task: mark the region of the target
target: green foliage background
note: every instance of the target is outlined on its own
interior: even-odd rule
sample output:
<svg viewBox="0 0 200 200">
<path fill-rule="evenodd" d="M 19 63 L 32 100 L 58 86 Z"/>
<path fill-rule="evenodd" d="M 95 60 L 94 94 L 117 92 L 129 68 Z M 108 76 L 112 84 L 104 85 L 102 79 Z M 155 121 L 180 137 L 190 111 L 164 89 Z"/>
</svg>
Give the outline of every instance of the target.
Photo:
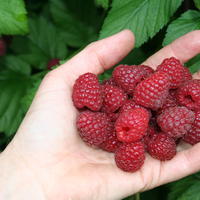
<svg viewBox="0 0 200 200">
<path fill-rule="evenodd" d="M 2 151 L 12 138 L 28 109 L 44 75 L 48 72 L 47 64 L 51 59 L 58 58 L 61 63 L 73 56 L 92 41 L 107 37 L 124 29 L 131 29 L 134 33 L 136 37 L 135 49 L 121 62 L 128 64 L 139 64 L 155 52 L 164 46 L 170 43 L 177 38 L 191 31 L 200 29 L 200 0 L 110 0 L 13 0 L 2 0 L 0 3 L 0 38 L 6 42 L 7 49 L 6 54 L 0 57 L 0 147 Z M 140 199 L 147 200 L 200 200 L 200 174 L 198 173 L 183 179 L 134 196 L 128 197 L 127 200 Z M 186 64 L 193 73 L 200 69 L 200 55 L 198 55 Z M 111 71 L 108 71 L 98 77 L 102 80 L 110 76 Z"/>
</svg>

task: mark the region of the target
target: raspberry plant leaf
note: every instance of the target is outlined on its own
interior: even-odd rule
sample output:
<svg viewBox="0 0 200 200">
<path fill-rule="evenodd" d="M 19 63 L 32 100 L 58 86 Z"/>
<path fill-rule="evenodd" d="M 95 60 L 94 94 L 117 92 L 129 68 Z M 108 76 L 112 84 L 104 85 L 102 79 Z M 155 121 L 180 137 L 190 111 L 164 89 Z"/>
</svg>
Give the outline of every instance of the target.
<svg viewBox="0 0 200 200">
<path fill-rule="evenodd" d="M 200 0 L 193 0 L 196 7 L 197 8 L 200 10 Z"/>
<path fill-rule="evenodd" d="M 74 9 L 74 5 L 70 6 L 69 3 L 74 4 L 71 2 L 66 2 L 62 0 L 51 0 L 50 3 L 50 10 L 52 17 L 54 21 L 63 32 L 63 36 L 65 41 L 69 46 L 76 47 L 80 47 L 92 41 L 97 38 L 97 36 L 93 27 L 91 23 L 94 23 L 93 20 L 98 18 L 97 17 L 95 13 L 93 13 L 96 9 L 87 1 L 91 8 L 91 9 L 87 7 L 87 3 L 85 3 L 81 5 L 79 0 L 79 2 L 75 1 L 77 2 L 77 6 L 75 6 L 79 9 Z M 87 14 L 90 13 L 90 15 L 89 15 L 91 19 L 86 18 Z M 96 21 L 97 22 L 96 24 L 100 23 Z M 82 14 L 82 19 L 81 17 Z M 91 21 L 92 18 L 92 22 Z"/>
<path fill-rule="evenodd" d="M 50 58 L 58 58 L 63 59 L 66 57 L 67 53 L 67 48 L 64 42 L 63 43 L 63 38 L 60 34 L 59 36 L 59 32 L 53 24 L 45 19 L 44 17 L 40 17 L 38 18 L 34 18 L 30 19 L 30 30 L 31 32 L 28 37 L 34 45 L 35 44 L 43 53 L 43 54 Z"/>
<path fill-rule="evenodd" d="M 104 9 L 108 9 L 109 5 L 109 0 L 95 0 L 95 1 L 98 6 L 102 6 Z"/>
<path fill-rule="evenodd" d="M 199 54 L 193 58 L 188 62 L 186 64 L 189 68 L 192 74 L 193 73 L 194 73 L 200 70 L 200 54 Z"/>
<path fill-rule="evenodd" d="M 179 18 L 175 20 L 168 26 L 164 41 L 163 40 L 163 45 L 166 45 L 170 43 L 174 40 L 183 35 L 194 30 L 199 30 L 200 28 L 200 11 L 190 10 L 182 14 Z"/>
<path fill-rule="evenodd" d="M 15 133 L 24 116 L 23 111 L 20 106 L 21 100 L 28 88 L 30 83 L 30 79 L 29 76 L 16 72 L 12 70 L 5 70 L 7 71 L 2 71 L 0 74 L 0 88 L 1 92 L 0 97 L 0 132 L 4 132 L 8 136 Z"/>
<path fill-rule="evenodd" d="M 14 38 L 11 45 L 11 49 L 16 53 L 17 53 L 20 58 L 26 62 L 30 63 L 33 66 L 38 69 L 46 69 L 48 61 L 51 59 L 55 58 L 62 59 L 66 58 L 67 54 L 68 54 L 68 50 L 65 42 L 63 42 L 64 38 L 60 35 L 60 32 L 54 24 L 53 24 L 45 18 L 44 17 L 41 17 L 37 18 L 31 18 L 30 21 L 30 34 L 25 37 L 19 36 Z M 24 44 L 21 49 L 18 47 L 22 45 L 20 44 Z"/>
<path fill-rule="evenodd" d="M 19 57 L 13 55 L 9 55 L 5 57 L 5 65 L 10 69 L 16 72 L 17 72 L 21 73 L 25 75 L 30 75 L 31 73 L 31 69 L 30 64 L 26 62 L 22 59 Z"/>
<path fill-rule="evenodd" d="M 170 192 L 167 199 L 170 200 L 182 200 L 195 199 L 195 200 L 200 198 L 199 194 L 200 195 L 199 189 L 200 185 L 200 181 L 199 180 L 195 175 L 191 175 L 178 181 L 168 184 L 170 189 Z M 195 198 L 197 194 L 198 198 Z M 196 190 L 198 187 L 198 191 Z M 194 185 L 194 189 L 193 187 Z M 192 197 L 193 195 L 193 199 Z"/>
<path fill-rule="evenodd" d="M 42 51 L 43 50 L 39 48 L 38 45 L 33 43 L 28 37 L 17 36 L 13 38 L 12 43 L 10 47 L 15 54 L 23 60 L 28 63 L 35 68 L 40 69 L 45 69 L 49 60 L 49 56 Z M 20 47 L 20 48 L 17 47 L 21 46 Z M 21 45 L 22 44 L 24 45 Z"/>
<path fill-rule="evenodd" d="M 124 29 L 131 29 L 134 33 L 136 38 L 136 42 L 135 46 L 138 47 L 140 46 L 150 38 L 151 38 L 168 22 L 170 18 L 181 4 L 182 0 L 137 0 L 113 0 L 112 7 L 103 25 L 102 29 L 100 33 L 100 38 L 104 38 L 120 31 Z"/>
<path fill-rule="evenodd" d="M 18 34 L 24 34 L 28 32 L 28 28 L 27 13 L 25 7 L 24 1 L 22 0 L 3 0 L 1 1 L 0 2 L 0 34 L 7 34 L 11 35 Z"/>
</svg>

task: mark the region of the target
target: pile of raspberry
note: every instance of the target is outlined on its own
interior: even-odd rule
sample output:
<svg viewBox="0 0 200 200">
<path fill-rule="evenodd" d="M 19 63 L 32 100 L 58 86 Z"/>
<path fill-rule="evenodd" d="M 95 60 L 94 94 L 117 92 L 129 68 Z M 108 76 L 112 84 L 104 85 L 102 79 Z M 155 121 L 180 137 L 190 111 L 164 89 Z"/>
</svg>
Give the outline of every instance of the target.
<svg viewBox="0 0 200 200">
<path fill-rule="evenodd" d="M 176 154 L 176 145 L 182 140 L 192 145 L 200 142 L 200 80 L 192 79 L 192 76 L 188 69 L 182 65 L 180 61 L 173 57 L 164 59 L 155 72 L 151 67 L 144 65 L 120 65 L 115 68 L 110 79 L 104 81 L 99 83 L 98 78 L 95 74 L 89 73 L 84 74 L 79 77 L 74 84 L 72 97 L 75 107 L 80 111 L 77 120 L 77 126 L 81 139 L 88 145 L 94 148 L 99 148 L 115 154 L 115 161 L 117 166 L 124 171 L 130 172 L 134 172 L 140 169 L 144 163 L 146 151 L 154 158 L 163 161 L 171 160 Z"/>
</svg>

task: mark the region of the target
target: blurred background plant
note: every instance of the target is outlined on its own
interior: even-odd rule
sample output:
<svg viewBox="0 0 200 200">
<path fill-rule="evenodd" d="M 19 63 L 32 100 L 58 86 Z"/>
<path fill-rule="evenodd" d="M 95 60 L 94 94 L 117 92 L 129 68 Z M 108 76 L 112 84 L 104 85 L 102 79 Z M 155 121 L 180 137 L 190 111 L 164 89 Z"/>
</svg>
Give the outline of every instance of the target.
<svg viewBox="0 0 200 200">
<path fill-rule="evenodd" d="M 0 147 L 1 151 L 5 148 L 14 135 L 30 105 L 40 83 L 46 73 L 73 56 L 91 42 L 111 35 L 127 28 L 132 30 L 136 37 L 135 49 L 121 62 L 127 64 L 138 64 L 142 62 L 149 56 L 172 41 L 190 31 L 200 29 L 200 0 L 102 0 L 4 0 L 0 2 Z M 200 174 L 197 173 L 176 182 L 159 187 L 158 188 L 129 197 L 125 200 L 155 200 L 160 199 L 165 200 L 200 200 Z M 200 69 L 200 54 L 195 57 L 185 65 L 194 73 Z M 107 78 L 111 75 L 112 70 L 111 69 L 98 77 L 101 81 Z"/>
</svg>

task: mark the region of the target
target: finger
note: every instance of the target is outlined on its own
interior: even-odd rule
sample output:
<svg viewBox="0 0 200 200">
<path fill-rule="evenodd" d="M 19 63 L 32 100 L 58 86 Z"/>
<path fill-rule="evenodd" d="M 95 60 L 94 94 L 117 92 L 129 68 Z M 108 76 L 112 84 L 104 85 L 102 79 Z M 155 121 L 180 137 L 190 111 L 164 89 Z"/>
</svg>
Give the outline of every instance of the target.
<svg viewBox="0 0 200 200">
<path fill-rule="evenodd" d="M 200 30 L 195 30 L 197 31 L 193 31 L 177 39 L 170 44 L 166 46 L 156 53 L 147 59 L 143 64 L 149 65 L 150 66 L 155 69 L 161 63 L 163 59 L 170 57 L 175 57 L 181 61 L 182 63 L 186 62 L 193 57 L 199 53 L 200 53 Z"/>
<path fill-rule="evenodd" d="M 134 38 L 133 33 L 129 30 L 125 30 L 121 32 L 112 36 L 93 43 L 88 46 L 82 51 L 77 55 L 64 64 L 57 70 L 61 76 L 65 77 L 65 79 L 67 75 L 72 81 L 82 74 L 89 72 L 91 72 L 97 74 L 101 73 L 105 70 L 111 67 L 116 64 L 132 50 L 134 43 Z"/>
<path fill-rule="evenodd" d="M 159 185 L 162 184 L 180 179 L 181 178 L 196 172 L 200 170 L 200 143 L 199 143 L 188 149 L 180 152 L 171 160 L 166 162 L 163 162 L 161 166 L 161 173 L 162 171 L 160 178 Z"/>
<path fill-rule="evenodd" d="M 56 90 L 66 90 L 66 86 L 72 86 L 77 78 L 82 74 L 89 72 L 93 73 L 98 74 L 111 67 L 117 63 L 131 51 L 133 47 L 134 43 L 134 37 L 133 33 L 129 30 L 124 30 L 112 36 L 93 43 L 89 45 L 83 50 L 67 62 L 56 69 L 49 73 L 43 81 L 38 92 L 38 94 L 49 91 Z"/>
</svg>

